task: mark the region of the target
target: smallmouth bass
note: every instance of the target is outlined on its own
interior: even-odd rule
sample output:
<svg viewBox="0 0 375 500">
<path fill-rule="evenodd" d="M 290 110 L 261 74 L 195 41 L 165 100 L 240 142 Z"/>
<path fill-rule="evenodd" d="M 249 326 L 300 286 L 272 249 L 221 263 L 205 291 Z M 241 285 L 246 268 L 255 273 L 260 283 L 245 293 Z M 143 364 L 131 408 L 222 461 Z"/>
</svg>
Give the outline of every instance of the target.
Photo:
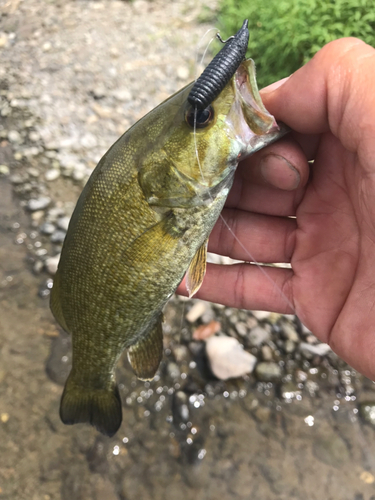
<svg viewBox="0 0 375 500">
<path fill-rule="evenodd" d="M 121 403 L 114 372 L 117 361 L 126 348 L 133 371 L 141 380 L 153 379 L 162 358 L 162 309 L 187 272 L 187 287 L 191 296 L 199 289 L 205 274 L 208 237 L 222 209 L 232 184 L 238 161 L 286 134 L 264 107 L 258 92 L 253 61 L 244 59 L 248 41 L 247 21 L 243 26 L 208 66 L 199 79 L 173 95 L 132 126 L 105 154 L 90 177 L 78 201 L 69 225 L 51 295 L 51 309 L 60 326 L 72 335 L 73 351 L 73 365 L 62 396 L 59 416 L 65 424 L 88 422 L 105 435 L 111 436 L 118 430 L 122 419 Z"/>
</svg>

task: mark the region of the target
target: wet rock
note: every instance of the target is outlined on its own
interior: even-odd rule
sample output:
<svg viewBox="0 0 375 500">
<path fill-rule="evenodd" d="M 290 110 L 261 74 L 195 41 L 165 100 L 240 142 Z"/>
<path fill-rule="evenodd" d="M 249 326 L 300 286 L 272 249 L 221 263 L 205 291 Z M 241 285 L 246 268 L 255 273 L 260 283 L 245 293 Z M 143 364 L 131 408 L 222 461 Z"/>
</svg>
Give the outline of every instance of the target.
<svg viewBox="0 0 375 500">
<path fill-rule="evenodd" d="M 371 401 L 373 402 L 363 402 L 358 405 L 359 414 L 363 420 L 372 426 L 375 427 L 375 401 Z"/>
<path fill-rule="evenodd" d="M 257 361 L 256 357 L 246 351 L 244 351 L 240 343 L 235 338 L 223 336 L 218 336 L 214 337 L 210 337 L 206 342 L 206 352 L 211 369 L 215 376 L 221 380 L 226 380 L 232 378 L 236 378 L 252 372 Z"/>
<path fill-rule="evenodd" d="M 271 382 L 280 380 L 282 376 L 282 371 L 279 365 L 275 363 L 271 362 L 261 362 L 256 366 L 255 373 L 258 379 L 263 381 L 267 381 Z"/>
<path fill-rule="evenodd" d="M 256 326 L 258 327 L 253 328 L 248 335 L 248 337 L 250 345 L 255 347 L 268 341 L 271 337 L 269 332 L 265 329 L 260 326 Z"/>
<path fill-rule="evenodd" d="M 28 210 L 32 211 L 32 212 L 45 209 L 49 206 L 51 202 L 51 198 L 50 198 L 46 196 L 42 196 L 36 199 L 30 199 L 27 204 L 27 206 Z"/>
</svg>

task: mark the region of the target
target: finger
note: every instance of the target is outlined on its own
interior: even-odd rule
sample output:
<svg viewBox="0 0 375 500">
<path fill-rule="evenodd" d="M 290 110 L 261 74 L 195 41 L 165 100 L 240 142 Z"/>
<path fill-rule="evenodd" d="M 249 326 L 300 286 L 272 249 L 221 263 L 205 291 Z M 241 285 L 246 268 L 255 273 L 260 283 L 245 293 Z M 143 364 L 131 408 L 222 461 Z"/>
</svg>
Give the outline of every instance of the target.
<svg viewBox="0 0 375 500">
<path fill-rule="evenodd" d="M 201 288 L 194 297 L 228 306 L 250 310 L 267 310 L 287 314 L 294 314 L 294 309 L 291 290 L 291 279 L 294 272 L 290 269 L 263 267 L 243 263 L 245 264 L 225 265 L 208 264 L 205 278 Z M 183 281 L 178 288 L 177 293 L 187 295 L 186 288 Z"/>
<path fill-rule="evenodd" d="M 244 165 L 240 165 L 237 169 L 232 187 L 229 194 L 225 205 L 229 208 L 235 208 L 262 214 L 277 216 L 294 216 L 305 191 L 304 187 L 289 191 L 282 190 L 265 185 L 258 185 L 247 181 L 246 178 L 248 166 Z"/>
<path fill-rule="evenodd" d="M 274 217 L 255 214 L 239 210 L 231 209 L 223 209 L 222 216 L 218 220 L 209 238 L 208 250 L 221 255 L 225 255 L 238 260 L 253 261 L 266 263 L 281 262 L 290 262 L 291 257 L 294 247 L 295 240 L 296 220 L 289 218 Z"/>
<path fill-rule="evenodd" d="M 272 187 L 290 191 L 306 185 L 309 177 L 309 166 L 305 155 L 298 143 L 291 138 L 285 138 L 257 152 L 243 161 L 244 170 L 243 174 L 243 178 L 256 184 L 263 185 L 267 185 Z"/>
</svg>

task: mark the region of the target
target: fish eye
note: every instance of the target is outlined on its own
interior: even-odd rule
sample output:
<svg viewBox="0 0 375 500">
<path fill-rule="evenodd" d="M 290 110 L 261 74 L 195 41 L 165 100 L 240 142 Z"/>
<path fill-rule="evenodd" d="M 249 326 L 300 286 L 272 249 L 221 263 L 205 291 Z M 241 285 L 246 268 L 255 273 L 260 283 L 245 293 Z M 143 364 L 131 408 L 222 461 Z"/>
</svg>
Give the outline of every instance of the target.
<svg viewBox="0 0 375 500">
<path fill-rule="evenodd" d="M 214 111 L 212 107 L 213 106 L 209 106 L 203 110 L 191 107 L 186 111 L 185 118 L 186 122 L 193 128 L 195 123 L 196 128 L 203 128 L 207 126 L 212 120 L 214 116 Z"/>
</svg>

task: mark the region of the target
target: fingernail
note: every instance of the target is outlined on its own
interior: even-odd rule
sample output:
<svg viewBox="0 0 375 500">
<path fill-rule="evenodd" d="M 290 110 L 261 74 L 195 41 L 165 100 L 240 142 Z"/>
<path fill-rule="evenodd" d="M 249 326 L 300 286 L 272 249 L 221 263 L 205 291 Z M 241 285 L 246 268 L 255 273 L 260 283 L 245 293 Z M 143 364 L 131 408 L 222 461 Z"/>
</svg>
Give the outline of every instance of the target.
<svg viewBox="0 0 375 500">
<path fill-rule="evenodd" d="M 290 77 L 289 76 L 285 78 L 273 83 L 266 87 L 260 90 L 262 91 L 259 92 L 264 93 L 269 93 L 274 91 L 284 84 Z"/>
<path fill-rule="evenodd" d="M 265 181 L 275 187 L 286 190 L 293 190 L 297 188 L 300 182 L 300 175 L 297 169 L 288 161 L 284 157 L 274 154 L 269 154 L 261 159 L 260 164 L 260 170 Z"/>
</svg>

